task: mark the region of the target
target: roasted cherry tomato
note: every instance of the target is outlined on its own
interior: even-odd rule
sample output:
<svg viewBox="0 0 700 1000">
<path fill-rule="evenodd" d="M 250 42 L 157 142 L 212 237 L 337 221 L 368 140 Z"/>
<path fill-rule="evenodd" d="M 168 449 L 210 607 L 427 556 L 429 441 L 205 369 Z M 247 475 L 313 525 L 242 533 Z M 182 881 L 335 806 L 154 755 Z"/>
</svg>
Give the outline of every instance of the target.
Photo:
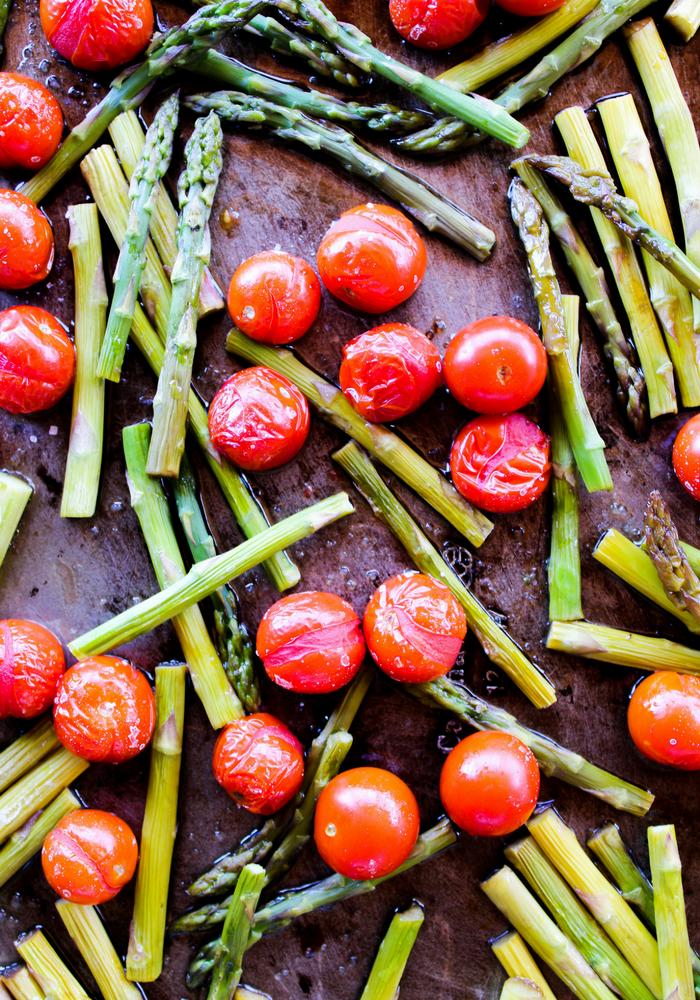
<svg viewBox="0 0 700 1000">
<path fill-rule="evenodd" d="M 537 761 L 530 749 L 517 738 L 503 732 L 477 732 L 464 739 L 450 752 L 443 765 L 440 781 L 440 796 L 444 807 L 451 820 L 462 829 L 475 836 L 504 836 L 516 830 L 527 821 L 536 806 L 540 783 L 540 775 Z"/>
<path fill-rule="evenodd" d="M 150 743 L 155 724 L 155 699 L 150 685 L 145 675 L 125 660 L 115 656 L 99 655 L 81 661 L 69 668 L 59 682 L 54 705 L 54 724 L 58 738 L 68 750 L 89 761 L 117 764 L 133 758 Z"/>
<path fill-rule="evenodd" d="M 40 14 L 42 27 L 50 44 L 76 67 L 94 71 L 108 70 L 132 61 L 146 47 L 153 33 L 154 18 L 151 0 L 40 0 Z"/>
<path fill-rule="evenodd" d="M 47 219 L 31 200 L 19 192 L 0 188 L 0 290 L 22 290 L 45 279 L 51 270 L 54 257 L 54 241 L 51 227 Z"/>
<path fill-rule="evenodd" d="M 230 723 L 221 732 L 215 745 L 213 759 L 213 770 L 216 780 L 237 803 L 252 813 L 269 815 L 279 810 L 297 794 L 303 781 L 304 769 L 303 751 L 300 742 L 282 722 L 268 713 L 257 713 Z"/>
<path fill-rule="evenodd" d="M 372 422 L 395 421 L 415 411 L 426 402 L 442 383 L 442 362 L 437 348 L 425 335 L 410 325 L 398 322 L 379 326 L 356 337 L 344 346 L 339 378 L 341 389 L 357 411 L 366 419 Z"/>
<path fill-rule="evenodd" d="M 497 5 L 507 12 L 520 16 L 527 17 L 538 17 L 554 11 L 563 5 L 564 0 L 496 0 Z"/>
<path fill-rule="evenodd" d="M 502 416 L 490 415 L 476 418 L 463 427 L 453 442 L 450 457 L 451 474 L 455 486 L 466 499 L 489 512 L 508 513 L 521 510 L 531 505 L 547 487 L 551 473 L 549 437 L 534 423 L 518 412 Z"/>
<path fill-rule="evenodd" d="M 672 458 L 674 470 L 679 481 L 686 491 L 697 500 L 700 500 L 700 413 L 692 417 L 681 427 L 676 436 L 673 447 Z"/>
<path fill-rule="evenodd" d="M 252 339 L 270 344 L 288 344 L 302 337 L 314 323 L 320 308 L 320 283 L 310 264 L 302 258 L 276 250 L 256 254 L 242 263 L 233 274 L 228 293 L 228 309 L 234 324 Z"/>
<path fill-rule="evenodd" d="M 75 371 L 75 350 L 62 325 L 52 314 L 36 306 L 16 306 L 0 312 L 0 407 L 14 413 L 32 413 L 50 408 L 58 402 L 72 384 Z"/>
<path fill-rule="evenodd" d="M 404 862 L 414 847 L 419 833 L 419 810 L 414 794 L 405 782 L 389 771 L 374 767 L 359 767 L 339 774 L 328 783 L 320 794 L 315 812 L 314 835 L 317 848 L 325 863 L 344 877 L 360 880 L 380 877 L 390 874 Z"/>
<path fill-rule="evenodd" d="M 363 623 L 367 646 L 377 665 L 393 679 L 410 683 L 424 683 L 446 674 L 454 665 L 467 632 L 467 625 L 464 610 L 450 590 L 434 578 L 425 574 L 409 571 L 388 579 L 377 588 L 366 607 Z"/>
<path fill-rule="evenodd" d="M 402 37 L 418 47 L 428 49 L 445 49 L 462 42 L 484 21 L 488 10 L 489 0 L 390 0 L 389 7 L 390 17 L 395 28 Z"/>
<path fill-rule="evenodd" d="M 369 203 L 358 206 L 345 212 L 331 224 L 319 247 L 317 259 L 318 269 L 323 283 L 330 292 L 344 303 L 366 313 L 380 313 L 391 309 L 408 299 L 419 287 L 426 269 L 426 250 L 422 239 L 411 221 L 401 212 L 389 206 Z"/>
<path fill-rule="evenodd" d="M 61 644 L 55 635 L 44 627 L 32 621 L 20 619 L 0 619 L 0 717 L 32 718 L 44 712 L 52 705 L 59 680 L 65 669 L 65 660 Z"/>
<path fill-rule="evenodd" d="M 133 877 L 138 859 L 138 848 L 136 838 L 127 823 L 114 814 L 100 810 L 78 809 L 63 817 L 45 839 L 42 851 L 42 867 L 48 883 L 59 896 L 74 903 L 88 905 L 100 905 L 114 898 Z"/>
<path fill-rule="evenodd" d="M 213 446 L 244 470 L 261 471 L 278 467 L 293 459 L 306 441 L 310 423 L 309 408 L 305 397 L 287 378 L 266 367 L 251 367 L 234 374 L 221 387 L 212 400 L 209 411 L 209 430 Z"/>
<path fill-rule="evenodd" d="M 659 763 L 669 765 L 684 770 L 700 770 L 700 677 L 663 671 L 654 673 L 640 682 L 634 689 L 628 708 L 628 725 L 631 736 L 638 749 L 647 757 Z"/>
<path fill-rule="evenodd" d="M 42 84 L 24 75 L 10 72 L 0 72 L 0 169 L 19 168 L 37 170 L 51 158 L 59 146 L 63 130 L 63 115 L 59 104 L 51 92 Z"/>
<path fill-rule="evenodd" d="M 445 380 L 450 391 L 461 404 L 479 413 L 490 414 L 510 412 L 524 407 L 534 399 L 542 388 L 547 372 L 547 355 L 541 340 L 531 328 L 519 320 L 505 316 L 492 316 L 475 321 L 458 332 L 448 346 L 444 360 Z"/>
</svg>

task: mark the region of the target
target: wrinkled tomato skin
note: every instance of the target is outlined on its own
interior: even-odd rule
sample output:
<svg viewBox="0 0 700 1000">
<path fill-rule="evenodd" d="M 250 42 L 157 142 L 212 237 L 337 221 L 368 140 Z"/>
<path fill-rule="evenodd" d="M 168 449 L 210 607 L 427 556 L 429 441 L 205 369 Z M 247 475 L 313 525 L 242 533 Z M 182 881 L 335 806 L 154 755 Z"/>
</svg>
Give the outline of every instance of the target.
<svg viewBox="0 0 700 1000">
<path fill-rule="evenodd" d="M 688 771 L 700 770 L 700 678 L 692 675 L 683 675 L 668 671 L 660 671 L 652 674 L 640 682 L 633 691 L 628 708 L 628 727 L 633 741 L 641 753 L 655 762 Z"/>
<path fill-rule="evenodd" d="M 241 468 L 250 471 L 263 471 L 276 468 L 292 460 L 303 446 L 308 435 L 310 420 L 308 404 L 303 394 L 288 379 L 266 367 L 252 367 L 236 373 L 225 382 L 213 398 L 209 411 L 209 431 L 214 447 Z"/>
<path fill-rule="evenodd" d="M 51 270 L 54 258 L 54 240 L 52 230 L 48 220 L 30 199 L 20 192 L 0 188 L 0 289 L 12 291 L 23 290 L 45 279 Z"/>
<path fill-rule="evenodd" d="M 676 436 L 673 447 L 672 460 L 675 473 L 679 481 L 686 491 L 696 500 L 700 500 L 700 413 L 692 417 L 681 427 Z"/>
<path fill-rule="evenodd" d="M 417 47 L 427 49 L 445 49 L 464 41 L 484 20 L 488 11 L 489 0 L 390 0 L 389 7 L 390 17 L 395 28 L 402 37 Z"/>
<path fill-rule="evenodd" d="M 49 409 L 61 399 L 73 383 L 75 371 L 75 349 L 61 324 L 53 315 L 36 306 L 17 306 L 0 312 L 0 407 L 10 412 L 27 414 Z"/>
<path fill-rule="evenodd" d="M 114 898 L 133 877 L 138 859 L 137 841 L 130 827 L 116 815 L 101 810 L 79 809 L 66 815 L 45 838 L 41 857 L 43 870 L 47 881 L 53 890 L 62 898 L 81 905 L 100 905 Z"/>
<path fill-rule="evenodd" d="M 295 593 L 282 598 L 270 607 L 261 620 L 256 639 L 257 652 L 270 679 L 281 687 L 299 693 L 313 694 L 334 692 L 351 681 L 361 666 L 366 650 L 358 616 L 350 605 L 337 595 L 327 592 L 314 591 Z"/>
<path fill-rule="evenodd" d="M 446 674 L 455 664 L 467 631 L 467 625 L 464 610 L 450 590 L 437 580 L 425 574 L 409 571 L 393 577 L 381 584 L 370 598 L 364 614 L 363 625 L 367 646 L 377 665 L 394 680 L 409 683 L 424 683 Z"/>
<path fill-rule="evenodd" d="M 390 206 L 368 203 L 349 210 L 331 224 L 319 247 L 317 264 L 323 285 L 340 301 L 360 311 L 375 314 L 390 310 L 407 300 L 418 288 L 424 276 L 427 260 L 424 242 L 412 223 L 404 214 Z"/>
<path fill-rule="evenodd" d="M 417 803 L 412 791 L 399 777 L 384 769 L 373 767 L 359 767 L 340 773 L 326 785 L 318 799 L 314 824 L 314 836 L 317 849 L 327 865 L 345 877 L 360 880 L 382 877 L 396 870 L 406 859 L 415 845 L 419 831 L 420 817 Z"/>
<path fill-rule="evenodd" d="M 510 513 L 524 509 L 536 501 L 547 487 L 551 472 L 549 437 L 534 423 L 518 412 L 503 416 L 489 415 L 476 418 L 463 427 L 453 442 L 450 457 L 450 470 L 455 487 L 468 500 L 484 510 L 494 513 Z"/>
<path fill-rule="evenodd" d="M 130 62 L 143 51 L 152 36 L 154 25 L 154 16 L 151 0 L 41 0 L 40 13 L 42 28 L 50 44 L 76 67 L 97 72 L 112 69 Z"/>
<path fill-rule="evenodd" d="M 250 812 L 261 815 L 269 815 L 278 811 L 296 795 L 302 784 L 304 772 L 303 750 L 299 741 L 283 723 L 268 713 L 257 713 L 228 724 L 221 732 L 215 745 L 213 757 L 213 770 L 216 780 L 237 803 Z"/>
<path fill-rule="evenodd" d="M 542 16 L 560 8 L 563 4 L 565 0 L 496 0 L 497 5 L 502 9 L 517 16 L 528 17 L 537 17 Z"/>
<path fill-rule="evenodd" d="M 442 383 L 442 362 L 437 348 L 425 335 L 410 325 L 398 322 L 379 326 L 360 335 L 344 345 L 339 375 L 341 389 L 356 410 L 367 420 L 374 423 L 395 421 L 415 411 L 427 401 Z"/>
<path fill-rule="evenodd" d="M 458 332 L 448 346 L 444 360 L 445 380 L 451 393 L 463 406 L 482 414 L 495 414 L 515 411 L 529 404 L 541 390 L 547 374 L 547 355 L 541 340 L 529 326 L 514 318 L 503 316 L 492 316 L 475 321 Z"/>
<path fill-rule="evenodd" d="M 43 626 L 32 621 L 20 619 L 0 619 L 0 719 L 8 717 L 28 719 L 40 715 L 52 705 L 58 683 L 65 669 L 65 659 L 61 643 L 55 635 Z"/>
<path fill-rule="evenodd" d="M 0 169 L 19 169 L 37 170 L 46 164 L 56 151 L 60 143 L 63 131 L 63 115 L 59 104 L 51 92 L 42 84 L 22 74 L 10 72 L 0 72 Z"/>
<path fill-rule="evenodd" d="M 231 318 L 238 328 L 254 340 L 273 345 L 285 345 L 295 341 L 308 332 L 318 315 L 321 297 L 320 283 L 310 264 L 302 258 L 280 251 L 260 252 L 243 262 L 233 274 L 228 293 L 228 307 Z"/>
<path fill-rule="evenodd" d="M 443 765 L 440 781 L 440 794 L 443 805 L 450 819 L 459 827 L 474 836 L 504 836 L 515 831 L 529 819 L 537 803 L 540 785 L 540 775 L 536 758 L 525 744 L 509 734 L 497 732 L 477 732 L 464 739 L 450 752 Z"/>
<path fill-rule="evenodd" d="M 74 754 L 92 762 L 118 764 L 130 759 L 142 752 L 151 740 L 155 724 L 155 699 L 150 685 L 145 675 L 127 661 L 115 656 L 99 655 L 82 660 L 68 669 L 59 682 L 54 705 L 54 724 L 59 741 Z"/>
</svg>

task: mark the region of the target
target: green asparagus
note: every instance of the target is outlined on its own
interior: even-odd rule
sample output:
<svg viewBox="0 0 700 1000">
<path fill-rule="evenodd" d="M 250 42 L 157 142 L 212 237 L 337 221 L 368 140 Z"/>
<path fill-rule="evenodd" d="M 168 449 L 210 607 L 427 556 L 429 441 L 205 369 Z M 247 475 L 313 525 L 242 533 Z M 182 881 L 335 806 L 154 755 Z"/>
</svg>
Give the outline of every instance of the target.
<svg viewBox="0 0 700 1000">
<path fill-rule="evenodd" d="M 228 1000 L 235 992 L 241 980 L 243 956 L 248 947 L 256 908 L 266 880 L 265 869 L 255 863 L 243 867 L 227 911 L 221 937 L 217 946 L 217 953 L 207 996 L 208 1000 Z"/>
<path fill-rule="evenodd" d="M 514 931 L 510 931 L 491 942 L 492 951 L 506 972 L 509 977 L 522 978 L 534 983 L 539 989 L 544 1000 L 556 1000 L 555 996 L 534 960 L 527 946 L 519 934 Z"/>
<path fill-rule="evenodd" d="M 657 935 L 663 997 L 675 1000 L 694 1000 L 695 992 L 681 871 L 681 865 L 674 826 L 648 827 L 648 838 L 650 865 L 654 896 L 655 922 Z"/>
<path fill-rule="evenodd" d="M 680 609 L 684 609 L 700 622 L 700 579 L 691 566 L 687 556 L 680 543 L 679 536 L 668 507 L 658 491 L 651 492 L 644 516 L 644 531 L 645 547 L 655 567 L 663 587 L 670 600 Z"/>
<path fill-rule="evenodd" d="M 415 903 L 405 911 L 394 914 L 389 928 L 381 943 L 374 963 L 360 1000 L 395 1000 L 399 996 L 401 980 L 417 937 L 424 920 L 424 913 L 421 904 Z"/>
<path fill-rule="evenodd" d="M 362 85 L 364 78 L 353 65 L 341 56 L 333 46 L 318 38 L 312 38 L 305 34 L 295 31 L 275 18 L 259 14 L 252 18 L 245 26 L 244 31 L 265 41 L 272 52 L 287 56 L 302 61 L 313 74 L 329 78 L 342 86 L 356 88 Z"/>
<path fill-rule="evenodd" d="M 673 0 L 665 15 L 665 19 L 672 26 L 685 42 L 689 42 L 694 37 L 700 26 L 700 2 L 696 0 Z"/>
<path fill-rule="evenodd" d="M 50 1000 L 89 1000 L 88 995 L 50 943 L 41 929 L 36 928 L 15 941 L 17 951 L 29 970 L 34 979 Z"/>
<path fill-rule="evenodd" d="M 9 472 L 0 471 L 0 568 L 5 559 L 27 504 L 33 493 L 33 488 L 31 484 L 20 476 Z"/>
<path fill-rule="evenodd" d="M 103 1000 L 143 1000 L 143 995 L 138 986 L 127 980 L 119 957 L 96 908 L 90 905 L 78 904 L 62 899 L 56 902 L 56 910 L 67 931 L 89 969 L 98 987 Z"/>
<path fill-rule="evenodd" d="M 60 745 L 50 719 L 45 719 L 28 731 L 15 739 L 0 753 L 0 793 L 4 791 Z"/>
<path fill-rule="evenodd" d="M 70 789 L 63 789 L 44 809 L 29 817 L 25 824 L 13 833 L 0 849 L 0 886 L 4 886 L 15 874 L 37 854 L 41 851 L 44 841 L 48 834 L 66 814 L 82 807 L 80 802 Z"/>
<path fill-rule="evenodd" d="M 552 621 L 546 641 L 547 648 L 597 661 L 610 663 L 625 667 L 647 671 L 668 670 L 700 676 L 700 651 L 666 639 L 634 633 L 584 621 L 569 622 Z"/>
</svg>

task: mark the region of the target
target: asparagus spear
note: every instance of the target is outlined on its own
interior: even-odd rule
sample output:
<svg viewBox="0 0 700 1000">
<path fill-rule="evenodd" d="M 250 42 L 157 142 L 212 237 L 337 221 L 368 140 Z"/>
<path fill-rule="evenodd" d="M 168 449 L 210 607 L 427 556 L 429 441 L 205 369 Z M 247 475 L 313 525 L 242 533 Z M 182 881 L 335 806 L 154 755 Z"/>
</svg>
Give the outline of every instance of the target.
<svg viewBox="0 0 700 1000">
<path fill-rule="evenodd" d="M 61 747 L 34 767 L 0 795 L 0 844 L 23 826 L 34 814 L 48 805 L 63 790 L 75 780 L 89 767 L 89 762 L 78 757 Z"/>
<path fill-rule="evenodd" d="M 95 980 L 104 1000 L 143 1000 L 143 995 L 136 984 L 131 983 L 127 980 L 120 960 L 95 907 L 88 905 L 75 904 L 61 899 L 56 902 L 56 909 L 67 931 L 77 948 Z"/>
<path fill-rule="evenodd" d="M 15 946 L 37 984 L 51 1000 L 89 1000 L 88 995 L 52 946 L 40 928 L 36 928 L 16 941 Z"/>
<path fill-rule="evenodd" d="M 64 789 L 42 810 L 29 818 L 26 823 L 13 833 L 0 850 L 0 886 L 4 885 L 26 864 L 40 851 L 47 835 L 66 814 L 82 807 L 81 803 L 69 789 Z"/>
<path fill-rule="evenodd" d="M 361 86 L 362 78 L 356 67 L 352 65 L 331 45 L 319 38 L 312 38 L 291 28 L 272 17 L 259 14 L 252 18 L 244 29 L 248 33 L 265 41 L 272 52 L 298 59 L 304 62 L 314 75 L 328 77 L 342 86 L 355 88 Z"/>
<path fill-rule="evenodd" d="M 501 936 L 491 943 L 492 951 L 505 970 L 508 976 L 522 978 L 534 983 L 539 989 L 544 1000 L 557 1000 L 533 958 L 524 941 L 517 932 L 511 931 Z"/>
<path fill-rule="evenodd" d="M 700 651 L 666 639 L 629 632 L 587 622 L 568 622 L 552 621 L 546 641 L 547 648 L 597 661 L 610 663 L 629 668 L 649 671 L 668 670 L 700 676 Z"/>
<path fill-rule="evenodd" d="M 648 841 L 651 872 L 654 891 L 654 906 L 663 996 L 675 1000 L 694 1000 L 695 993 L 681 872 L 681 865 L 674 827 L 670 825 L 648 828 Z"/>
<path fill-rule="evenodd" d="M 228 1000 L 236 990 L 241 980 L 243 957 L 249 944 L 254 916 L 262 890 L 265 884 L 265 869 L 255 863 L 243 867 L 227 912 L 217 949 L 218 953 L 214 965 L 211 983 L 207 994 L 208 1000 Z"/>
<path fill-rule="evenodd" d="M 654 565 L 665 592 L 675 606 L 686 611 L 700 623 L 700 579 L 691 567 L 688 559 L 680 543 L 678 533 L 667 506 L 658 491 L 651 492 L 644 516 L 644 529 L 645 547 Z"/>
<path fill-rule="evenodd" d="M 504 984 L 500 994 L 500 1000 L 542 1000 L 543 995 L 539 987 L 533 982 L 529 980 L 521 978 L 510 978 Z"/>
<path fill-rule="evenodd" d="M 421 905 L 415 902 L 407 910 L 395 914 L 387 932 L 381 943 L 360 1000 L 394 1000 L 399 996 L 401 980 L 419 932 L 424 920 L 424 913 Z"/>
<path fill-rule="evenodd" d="M 17 780 L 59 746 L 59 742 L 50 719 L 46 718 L 33 728 L 17 738 L 6 747 L 0 754 L 0 792 L 4 791 L 7 787 Z"/>
<path fill-rule="evenodd" d="M 12 473 L 0 471 L 0 568 L 5 559 L 18 526 L 27 504 L 33 493 L 33 488 L 31 484 L 20 476 Z"/>
<path fill-rule="evenodd" d="M 685 42 L 689 42 L 695 35 L 700 25 L 700 3 L 696 0 L 673 0 L 665 15 L 665 20 L 669 22 Z"/>
<path fill-rule="evenodd" d="M 45 994 L 27 970 L 25 966 L 17 966 L 0 976 L 0 983 L 4 984 L 9 994 L 17 1000 L 46 1000 Z"/>
</svg>

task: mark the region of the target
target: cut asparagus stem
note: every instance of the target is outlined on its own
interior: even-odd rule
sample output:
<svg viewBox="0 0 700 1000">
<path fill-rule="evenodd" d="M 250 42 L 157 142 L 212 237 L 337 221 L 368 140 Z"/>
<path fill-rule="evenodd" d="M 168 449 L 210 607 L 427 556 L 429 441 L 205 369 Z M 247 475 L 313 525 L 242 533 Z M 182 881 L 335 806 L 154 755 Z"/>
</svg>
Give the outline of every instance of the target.
<svg viewBox="0 0 700 1000">
<path fill-rule="evenodd" d="M 56 909 L 67 931 L 93 976 L 104 1000 L 143 1000 L 143 996 L 137 985 L 127 980 L 120 960 L 95 907 L 90 905 L 76 904 L 60 899 L 56 904 Z"/>
<path fill-rule="evenodd" d="M 0 1000 L 12 1000 L 11 995 L 2 983 L 2 981 L 0 978 Z"/>
<path fill-rule="evenodd" d="M 536 984 L 540 991 L 544 1000 L 556 1000 L 555 996 L 541 972 L 521 936 L 517 932 L 509 931 L 491 943 L 492 951 L 508 975 L 512 977 L 524 978 Z"/>
<path fill-rule="evenodd" d="M 538 708 L 552 705 L 556 699 L 555 688 L 519 648 L 451 569 L 408 512 L 399 502 L 383 481 L 367 455 L 354 443 L 349 443 L 333 455 L 333 459 L 345 470 L 375 512 L 388 526 L 405 547 L 418 569 L 438 579 L 451 590 L 464 609 L 468 622 L 491 661 L 501 668 Z"/>
<path fill-rule="evenodd" d="M 0 847 L 0 886 L 4 885 L 26 864 L 40 851 L 47 835 L 65 815 L 81 807 L 81 803 L 69 789 L 63 789 L 43 810 L 32 816 Z"/>
<path fill-rule="evenodd" d="M 665 15 L 665 20 L 675 29 L 685 42 L 689 42 L 694 36 L 700 26 L 700 2 L 696 0 L 673 0 Z"/>
<path fill-rule="evenodd" d="M 591 206 L 590 213 L 615 281 L 622 304 L 625 310 L 646 382 L 651 417 L 676 412 L 677 407 L 672 365 L 646 288 L 646 284 L 632 243 L 598 208 Z M 606 163 L 584 110 L 580 107 L 572 107 L 559 112 L 555 120 L 570 156 L 586 170 L 607 173 Z"/>
<path fill-rule="evenodd" d="M 668 670 L 700 676 L 700 651 L 666 639 L 629 632 L 587 622 L 574 622 L 552 621 L 546 641 L 547 648 L 601 662 L 605 662 L 629 668 L 649 671 Z"/>
<path fill-rule="evenodd" d="M 34 490 L 31 484 L 20 476 L 7 472 L 0 471 L 0 568 L 6 557 L 24 511 Z"/>
<path fill-rule="evenodd" d="M 248 948 L 253 921 L 261 893 L 266 883 L 265 869 L 255 863 L 244 867 L 240 874 L 234 893 L 229 904 L 217 950 L 217 955 L 207 996 L 209 1000 L 228 1000 L 238 987 L 242 974 L 242 965 L 245 952 Z"/>
<path fill-rule="evenodd" d="M 158 584 L 163 592 L 183 581 L 187 575 L 170 517 L 168 501 L 160 482 L 147 475 L 146 468 L 150 431 L 149 424 L 136 424 L 123 429 L 123 442 L 131 504 L 137 516 Z M 197 694 L 202 702 L 212 728 L 218 729 L 244 714 L 243 708 L 229 682 L 210 636 L 198 605 L 193 602 L 173 618 L 173 624 Z"/>
<path fill-rule="evenodd" d="M 645 548 L 653 563 L 664 590 L 668 597 L 677 608 L 686 610 L 700 623 L 700 579 L 692 568 L 685 552 L 680 543 L 679 536 L 668 507 L 658 491 L 651 491 L 644 516 L 644 536 Z"/>
<path fill-rule="evenodd" d="M 289 378 L 326 420 L 347 434 L 401 479 L 476 546 L 482 545 L 494 526 L 487 518 L 463 499 L 441 473 L 393 432 L 382 426 L 365 421 L 354 409 L 339 389 L 305 365 L 289 350 L 277 349 L 255 342 L 234 329 L 228 335 L 226 345 L 228 350 L 252 363 L 265 365 Z"/>
<path fill-rule="evenodd" d="M 654 895 L 654 906 L 663 996 L 675 1000 L 694 1000 L 695 992 L 681 871 L 681 863 L 676 840 L 675 827 L 668 825 L 648 828 L 649 857 Z"/>
<path fill-rule="evenodd" d="M 424 920 L 424 913 L 421 905 L 415 902 L 410 908 L 394 915 L 387 932 L 381 943 L 360 1000 L 395 1000 L 399 995 L 401 981 L 417 937 Z"/>
<path fill-rule="evenodd" d="M 43 991 L 29 973 L 25 966 L 18 966 L 0 977 L 0 982 L 5 985 L 9 994 L 17 1000 L 47 1000 Z"/>
<path fill-rule="evenodd" d="M 248 33 L 265 40 L 272 52 L 301 60 L 313 74 L 331 78 L 335 82 L 343 86 L 356 88 L 362 84 L 363 80 L 356 67 L 352 65 L 339 54 L 333 46 L 318 38 L 312 38 L 300 32 L 294 31 L 274 18 L 260 14 L 252 18 L 244 29 Z"/>
<path fill-rule="evenodd" d="M 89 766 L 89 762 L 72 754 L 64 748 L 60 748 L 39 763 L 5 791 L 0 797 L 0 844 L 27 822 L 36 813 L 45 807 L 64 789 L 79 777 Z"/>
<path fill-rule="evenodd" d="M 529 980 L 521 978 L 512 978 L 507 980 L 504 984 L 500 994 L 500 1000 L 542 1000 L 543 994 L 537 985 L 533 982 Z"/>
<path fill-rule="evenodd" d="M 0 792 L 2 792 L 45 757 L 59 746 L 59 742 L 50 719 L 46 718 L 26 733 L 20 736 L 8 745 L 0 754 Z"/>
<path fill-rule="evenodd" d="M 38 928 L 25 935 L 15 942 L 16 950 L 24 961 L 34 979 L 47 996 L 53 1000 L 89 1000 L 88 995 L 52 946 L 40 928 Z"/>
</svg>

